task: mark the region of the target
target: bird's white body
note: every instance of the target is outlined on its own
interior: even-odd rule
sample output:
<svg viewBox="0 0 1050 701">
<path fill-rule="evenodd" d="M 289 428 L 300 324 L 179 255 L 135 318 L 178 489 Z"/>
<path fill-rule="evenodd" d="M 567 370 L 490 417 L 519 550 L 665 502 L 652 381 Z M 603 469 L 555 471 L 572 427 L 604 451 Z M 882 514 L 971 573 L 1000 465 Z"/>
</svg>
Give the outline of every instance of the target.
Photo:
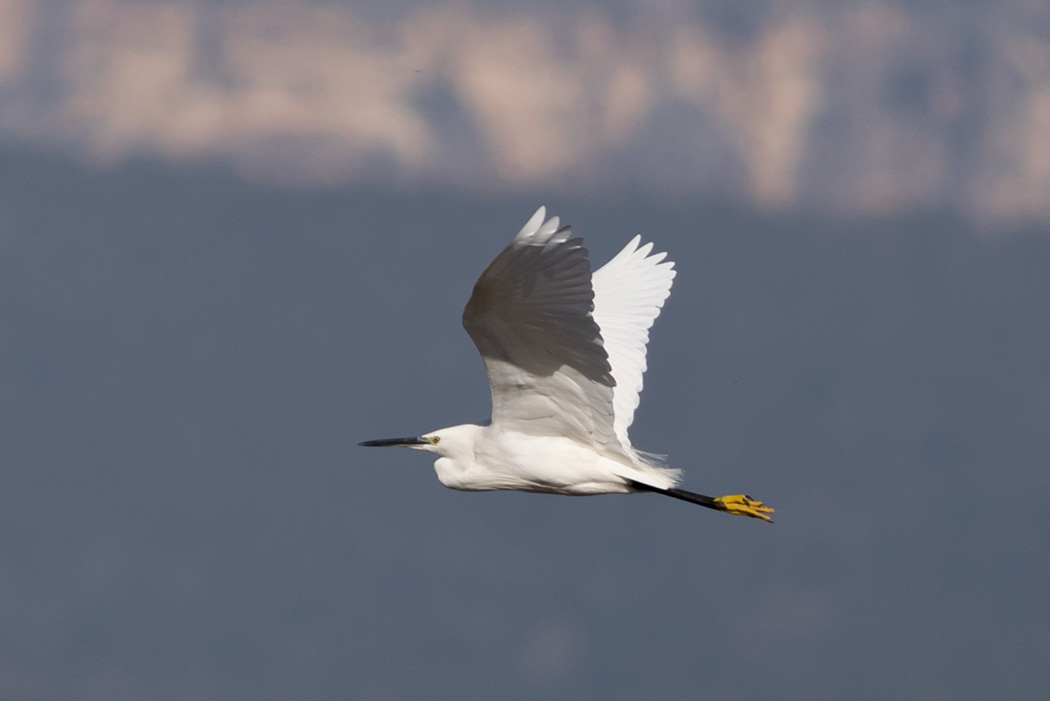
<svg viewBox="0 0 1050 701">
<path fill-rule="evenodd" d="M 439 437 L 438 444 L 425 448 L 442 456 L 434 464 L 439 481 L 446 487 L 465 491 L 513 490 L 582 496 L 609 493 L 625 493 L 633 491 L 628 485 L 633 480 L 666 489 L 675 485 L 672 471 L 644 464 L 631 464 L 605 456 L 573 439 L 562 436 L 538 436 L 497 427 L 469 424 L 447 428 L 422 437 L 425 439 Z"/>
<path fill-rule="evenodd" d="M 556 216 L 546 221 L 542 206 L 481 275 L 466 306 L 462 321 L 486 363 L 492 397 L 492 421 L 487 425 L 459 425 L 411 438 L 368 441 L 361 445 L 397 445 L 439 454 L 434 467 L 443 486 L 466 491 L 509 490 L 575 495 L 653 491 L 721 510 L 768 519 L 770 510 L 742 495 L 715 499 L 676 488 L 680 471 L 665 467 L 661 457 L 633 449 L 628 435 L 643 383 L 648 333 L 670 291 L 675 272 L 663 253 L 652 254 L 652 244 L 641 245 L 637 236 L 613 259 L 592 274 L 586 248 Z"/>
</svg>

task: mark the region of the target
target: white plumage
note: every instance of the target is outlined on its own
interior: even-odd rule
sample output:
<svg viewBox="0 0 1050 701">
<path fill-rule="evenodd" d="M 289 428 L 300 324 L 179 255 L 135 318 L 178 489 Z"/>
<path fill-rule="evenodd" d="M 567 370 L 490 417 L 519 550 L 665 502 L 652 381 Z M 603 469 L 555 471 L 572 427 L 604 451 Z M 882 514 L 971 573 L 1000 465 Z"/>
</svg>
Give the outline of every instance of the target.
<svg viewBox="0 0 1050 701">
<path fill-rule="evenodd" d="M 464 310 L 463 323 L 480 352 L 488 373 L 492 397 L 492 421 L 486 426 L 467 424 L 438 430 L 419 437 L 367 441 L 361 445 L 380 446 L 397 445 L 438 453 L 435 469 L 442 485 L 461 490 L 517 490 L 574 495 L 654 491 L 724 511 L 767 519 L 772 510 L 744 496 L 713 498 L 674 488 L 681 473 L 663 466 L 659 457 L 633 449 L 628 435 L 644 380 L 648 332 L 668 296 L 675 274 L 674 265 L 636 236 L 612 260 L 592 274 L 586 248 L 556 216 L 545 221 L 545 207 L 540 207 L 515 237 L 482 273 Z"/>
</svg>

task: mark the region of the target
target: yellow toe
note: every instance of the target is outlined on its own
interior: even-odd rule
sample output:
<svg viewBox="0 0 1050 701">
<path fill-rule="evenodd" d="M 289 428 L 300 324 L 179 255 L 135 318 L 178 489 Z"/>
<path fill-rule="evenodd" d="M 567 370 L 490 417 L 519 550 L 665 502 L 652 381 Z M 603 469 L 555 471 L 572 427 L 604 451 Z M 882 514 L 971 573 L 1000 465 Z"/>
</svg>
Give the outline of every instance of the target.
<svg viewBox="0 0 1050 701">
<path fill-rule="evenodd" d="M 761 519 L 772 523 L 772 519 L 768 514 L 776 513 L 773 508 L 765 506 L 763 502 L 752 500 L 748 495 L 727 495 L 713 500 L 726 512 L 736 515 L 743 515 Z"/>
</svg>

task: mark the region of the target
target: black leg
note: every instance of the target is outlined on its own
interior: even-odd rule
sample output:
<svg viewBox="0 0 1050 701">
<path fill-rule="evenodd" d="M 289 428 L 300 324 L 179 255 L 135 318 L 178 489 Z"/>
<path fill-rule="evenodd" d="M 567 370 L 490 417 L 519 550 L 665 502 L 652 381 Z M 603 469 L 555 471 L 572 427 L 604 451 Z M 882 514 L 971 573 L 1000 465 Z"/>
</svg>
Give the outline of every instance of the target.
<svg viewBox="0 0 1050 701">
<path fill-rule="evenodd" d="M 637 491 L 647 491 L 661 494 L 716 510 L 736 515 L 743 515 L 772 522 L 770 515 L 775 510 L 761 502 L 753 500 L 748 495 L 732 495 L 715 498 L 689 491 L 675 488 L 660 488 L 632 480 L 628 483 L 631 488 Z"/>
<path fill-rule="evenodd" d="M 713 509 L 723 511 L 727 510 L 724 504 L 714 498 L 685 490 L 674 488 L 667 489 L 656 487 L 632 480 L 629 486 L 639 491 L 647 491 L 667 495 L 685 501 Z"/>
</svg>

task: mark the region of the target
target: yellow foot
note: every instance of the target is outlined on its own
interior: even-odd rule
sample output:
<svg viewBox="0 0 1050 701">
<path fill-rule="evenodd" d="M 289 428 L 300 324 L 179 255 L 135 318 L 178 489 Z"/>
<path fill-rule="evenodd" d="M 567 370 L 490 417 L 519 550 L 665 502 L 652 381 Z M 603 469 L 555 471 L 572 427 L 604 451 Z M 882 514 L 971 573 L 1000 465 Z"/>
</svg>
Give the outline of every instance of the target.
<svg viewBox="0 0 1050 701">
<path fill-rule="evenodd" d="M 768 522 L 772 522 L 772 518 L 766 514 L 776 513 L 773 508 L 765 506 L 763 502 L 752 500 L 748 495 L 728 495 L 714 499 L 715 503 L 723 510 L 729 513 L 737 515 L 744 515 L 764 520 Z"/>
</svg>

